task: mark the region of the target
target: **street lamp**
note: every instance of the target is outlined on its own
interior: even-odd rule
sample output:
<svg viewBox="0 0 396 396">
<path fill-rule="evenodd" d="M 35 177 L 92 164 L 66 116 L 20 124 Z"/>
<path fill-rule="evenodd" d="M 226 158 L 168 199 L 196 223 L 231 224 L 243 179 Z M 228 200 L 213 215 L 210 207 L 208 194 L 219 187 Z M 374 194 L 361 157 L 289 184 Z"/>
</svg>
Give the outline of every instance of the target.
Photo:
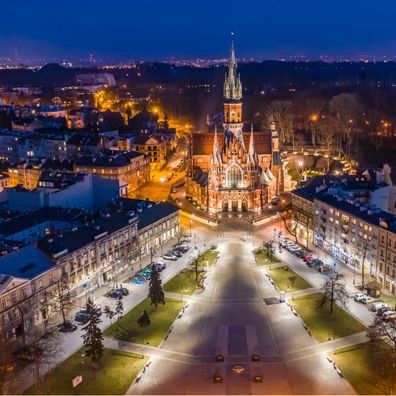
<svg viewBox="0 0 396 396">
<path fill-rule="evenodd" d="M 190 226 L 190 239 L 192 236 L 192 220 L 191 218 L 189 222 Z"/>
</svg>

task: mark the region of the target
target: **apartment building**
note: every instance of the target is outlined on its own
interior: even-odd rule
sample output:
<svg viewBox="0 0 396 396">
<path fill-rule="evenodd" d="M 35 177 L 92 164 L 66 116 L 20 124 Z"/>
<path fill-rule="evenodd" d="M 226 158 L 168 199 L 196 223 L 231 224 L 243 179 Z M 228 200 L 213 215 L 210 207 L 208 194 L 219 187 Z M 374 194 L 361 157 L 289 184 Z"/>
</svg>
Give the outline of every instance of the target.
<svg viewBox="0 0 396 396">
<path fill-rule="evenodd" d="M 105 152 L 99 156 L 83 156 L 78 159 L 75 164 L 75 171 L 84 171 L 102 176 L 102 177 L 112 179 L 117 179 L 128 184 L 128 195 L 134 191 L 141 185 L 149 181 L 150 177 L 150 159 L 144 155 L 134 151 L 129 152 Z"/>
<path fill-rule="evenodd" d="M 8 340 L 13 340 L 25 334 L 39 324 L 46 322 L 49 316 L 53 313 L 55 309 L 53 297 L 56 292 L 56 285 L 60 275 L 60 271 L 51 260 L 47 258 L 45 254 L 38 249 L 32 246 L 27 246 L 0 258 L 0 325 L 2 332 Z"/>
</svg>

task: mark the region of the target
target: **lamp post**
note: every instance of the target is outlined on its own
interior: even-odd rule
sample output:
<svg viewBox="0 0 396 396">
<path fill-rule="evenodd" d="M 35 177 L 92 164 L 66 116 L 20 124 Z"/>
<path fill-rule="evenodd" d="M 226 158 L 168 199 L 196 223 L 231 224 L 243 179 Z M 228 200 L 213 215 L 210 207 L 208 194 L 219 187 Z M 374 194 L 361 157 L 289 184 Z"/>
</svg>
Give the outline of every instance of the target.
<svg viewBox="0 0 396 396">
<path fill-rule="evenodd" d="M 191 218 L 189 222 L 190 226 L 190 239 L 192 236 L 192 220 Z"/>
</svg>

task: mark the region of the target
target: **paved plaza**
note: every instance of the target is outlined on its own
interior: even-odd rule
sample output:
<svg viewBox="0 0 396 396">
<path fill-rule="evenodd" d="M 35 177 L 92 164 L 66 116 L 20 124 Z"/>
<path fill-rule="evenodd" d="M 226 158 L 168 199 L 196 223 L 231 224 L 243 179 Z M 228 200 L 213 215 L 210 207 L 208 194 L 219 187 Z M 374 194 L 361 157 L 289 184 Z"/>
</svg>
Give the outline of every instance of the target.
<svg viewBox="0 0 396 396">
<path fill-rule="evenodd" d="M 182 317 L 177 319 L 167 340 L 156 350 L 145 350 L 151 356 L 151 363 L 139 380 L 129 388 L 128 394 L 350 394 L 355 392 L 346 380 L 338 375 L 326 358 L 326 352 L 334 347 L 328 343 L 320 345 L 309 335 L 302 325 L 301 319 L 295 316 L 287 305 L 278 303 L 267 304 L 263 301 L 278 300 L 279 294 L 265 275 L 265 269 L 256 264 L 252 251 L 252 243 L 241 237 L 241 232 L 232 231 L 223 233 L 218 245 L 220 256 L 216 265 L 209 270 L 206 291 L 191 297 L 184 296 L 189 305 Z M 217 384 L 211 380 L 216 373 L 223 376 L 223 383 Z M 246 371 L 242 374 L 234 374 L 233 367 L 237 365 L 242 366 Z M 345 341 L 354 343 L 364 339 L 364 335 L 360 334 L 353 339 Z M 263 379 L 262 383 L 253 383 L 253 376 L 259 374 Z M 258 362 L 251 362 L 252 354 L 258 354 L 262 359 Z M 224 356 L 224 362 L 215 362 L 215 357 L 218 353 Z M 133 350 L 140 347 L 128 346 Z"/>
</svg>

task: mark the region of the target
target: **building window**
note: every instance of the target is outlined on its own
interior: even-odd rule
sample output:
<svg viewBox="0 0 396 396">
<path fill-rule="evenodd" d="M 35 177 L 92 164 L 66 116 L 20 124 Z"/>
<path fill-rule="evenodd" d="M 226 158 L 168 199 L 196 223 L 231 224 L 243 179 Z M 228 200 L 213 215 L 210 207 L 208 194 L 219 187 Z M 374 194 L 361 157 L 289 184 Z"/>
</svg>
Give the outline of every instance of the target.
<svg viewBox="0 0 396 396">
<path fill-rule="evenodd" d="M 243 183 L 242 184 L 243 176 L 242 171 L 236 164 L 232 164 L 234 165 L 231 165 L 227 172 L 227 187 L 231 188 L 234 187 L 242 187 Z"/>
</svg>

